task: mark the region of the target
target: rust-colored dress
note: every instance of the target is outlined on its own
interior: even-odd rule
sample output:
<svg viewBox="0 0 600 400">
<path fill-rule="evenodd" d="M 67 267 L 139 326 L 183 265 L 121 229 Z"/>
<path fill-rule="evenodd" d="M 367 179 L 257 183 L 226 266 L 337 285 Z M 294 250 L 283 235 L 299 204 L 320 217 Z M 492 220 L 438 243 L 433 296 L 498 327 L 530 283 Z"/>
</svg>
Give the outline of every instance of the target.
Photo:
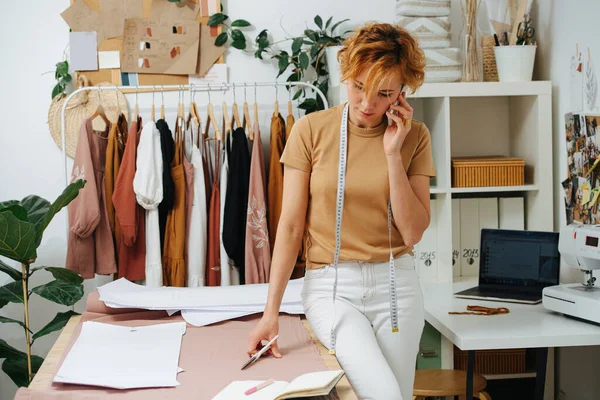
<svg viewBox="0 0 600 400">
<path fill-rule="evenodd" d="M 185 198 L 186 186 L 183 162 L 182 133 L 180 121 L 177 121 L 175 129 L 175 154 L 171 166 L 171 174 L 173 179 L 175 191 L 174 202 L 174 206 L 168 213 L 165 231 L 165 238 L 163 250 L 163 282 L 164 286 L 184 287 L 186 279 L 186 270 L 184 257 L 186 237 L 186 209 Z"/>
<path fill-rule="evenodd" d="M 273 252 L 276 234 L 282 207 L 283 185 L 283 168 L 280 159 L 284 149 L 285 135 L 285 123 L 280 113 L 274 113 L 271 120 L 270 135 L 270 154 L 269 169 L 268 188 L 268 210 L 267 215 L 271 254 Z"/>
</svg>

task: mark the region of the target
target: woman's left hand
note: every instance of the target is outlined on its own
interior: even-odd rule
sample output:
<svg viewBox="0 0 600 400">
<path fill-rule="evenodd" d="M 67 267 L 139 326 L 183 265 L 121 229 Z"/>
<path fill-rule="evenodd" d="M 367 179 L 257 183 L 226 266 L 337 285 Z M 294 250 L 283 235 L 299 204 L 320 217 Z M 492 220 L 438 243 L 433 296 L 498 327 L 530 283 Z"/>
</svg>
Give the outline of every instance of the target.
<svg viewBox="0 0 600 400">
<path fill-rule="evenodd" d="M 397 115 L 393 114 L 388 110 L 386 114 L 388 118 L 392 122 L 387 128 L 385 132 L 383 141 L 384 145 L 384 149 L 387 156 L 400 156 L 400 150 L 406 137 L 411 129 L 411 124 L 413 113 L 413 109 L 407 101 L 405 97 L 407 93 L 403 92 L 398 97 L 400 104 L 396 105 L 393 104 L 389 107 L 393 110 L 397 111 Z"/>
</svg>

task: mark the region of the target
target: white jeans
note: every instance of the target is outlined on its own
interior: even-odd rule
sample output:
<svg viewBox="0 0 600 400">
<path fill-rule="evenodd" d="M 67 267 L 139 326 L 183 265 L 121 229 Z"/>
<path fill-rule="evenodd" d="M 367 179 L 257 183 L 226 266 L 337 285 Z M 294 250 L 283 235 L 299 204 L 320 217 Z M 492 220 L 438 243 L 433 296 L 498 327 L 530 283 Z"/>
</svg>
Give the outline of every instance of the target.
<svg viewBox="0 0 600 400">
<path fill-rule="evenodd" d="M 416 361 L 420 340 L 424 325 L 424 314 L 422 293 L 412 257 L 408 254 L 395 259 L 395 267 L 398 313 L 398 332 L 392 332 L 390 317 L 389 278 L 389 262 L 374 263 L 366 262 L 339 262 L 338 267 L 338 281 L 335 311 L 336 356 L 356 394 L 362 400 L 412 400 Z M 304 312 L 317 337 L 325 347 L 330 348 L 330 333 L 334 317 L 333 292 L 335 269 L 331 264 L 318 269 L 306 270 L 302 294 Z"/>
</svg>

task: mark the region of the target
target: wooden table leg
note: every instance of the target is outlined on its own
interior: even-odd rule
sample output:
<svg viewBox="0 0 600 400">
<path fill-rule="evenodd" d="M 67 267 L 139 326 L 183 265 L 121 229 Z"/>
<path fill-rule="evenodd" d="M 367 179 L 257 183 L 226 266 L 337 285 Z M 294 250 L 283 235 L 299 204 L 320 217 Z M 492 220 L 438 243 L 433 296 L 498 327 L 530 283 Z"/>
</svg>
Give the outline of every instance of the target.
<svg viewBox="0 0 600 400">
<path fill-rule="evenodd" d="M 546 375 L 547 362 L 548 348 L 538 348 L 536 353 L 536 373 L 535 396 L 535 400 L 543 400 L 544 398 Z"/>
<path fill-rule="evenodd" d="M 467 378 L 466 397 L 467 400 L 473 400 L 473 382 L 474 368 L 475 354 L 475 350 L 468 350 L 467 368 L 466 375 Z"/>
</svg>

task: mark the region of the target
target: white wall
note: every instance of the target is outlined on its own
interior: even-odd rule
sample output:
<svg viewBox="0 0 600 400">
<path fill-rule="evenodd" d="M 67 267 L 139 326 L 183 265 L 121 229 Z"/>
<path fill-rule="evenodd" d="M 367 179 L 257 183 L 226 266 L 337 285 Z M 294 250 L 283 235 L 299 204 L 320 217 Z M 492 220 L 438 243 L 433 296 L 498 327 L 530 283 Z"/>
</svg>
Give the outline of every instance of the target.
<svg viewBox="0 0 600 400">
<path fill-rule="evenodd" d="M 566 1 L 560 0 L 536 0 L 532 10 L 532 16 L 537 26 L 538 53 L 536 57 L 535 79 L 548 80 L 553 81 L 553 119 L 554 177 L 555 231 L 566 225 L 563 193 L 560 182 L 567 177 L 565 136 L 564 123 L 564 114 L 570 111 L 569 76 L 570 58 L 575 52 L 577 42 L 586 62 L 588 45 L 596 67 L 596 74 L 600 74 L 600 44 L 597 39 L 600 34 L 600 26 L 597 19 L 600 14 L 600 2 L 593 0 Z M 562 390 L 566 395 L 565 400 L 591 400 L 600 398 L 600 382 L 597 378 L 597 372 L 600 365 L 600 348 L 596 346 L 584 348 L 562 348 L 557 351 L 556 364 L 556 383 L 557 391 Z M 581 272 L 576 269 L 562 265 L 561 282 L 581 282 Z"/>
<path fill-rule="evenodd" d="M 2 86 L 0 92 L 0 120 L 5 123 L 0 132 L 0 201 L 22 198 L 30 194 L 37 194 L 50 200 L 59 195 L 64 187 L 62 154 L 51 138 L 47 124 L 47 116 L 54 79 L 55 64 L 63 59 L 63 52 L 68 43 L 68 27 L 59 15 L 69 4 L 68 0 L 22 2 L 18 1 L 0 0 L 3 22 L 0 26 L 0 41 Z M 272 41 L 280 40 L 287 36 L 281 26 L 291 35 L 299 35 L 318 13 L 325 20 L 333 14 L 335 20 L 350 18 L 354 25 L 368 20 L 391 21 L 394 15 L 394 0 L 351 1 L 339 0 L 332 1 L 310 0 L 297 1 L 267 0 L 231 0 L 222 2 L 232 19 L 241 18 L 247 19 L 258 29 L 269 29 Z M 230 81 L 272 81 L 278 72 L 273 64 L 255 59 L 252 54 L 243 54 L 236 50 L 227 56 Z M 66 251 L 66 234 L 65 211 L 57 215 L 47 230 L 38 254 L 38 265 L 64 266 Z M 34 331 L 45 325 L 56 313 L 65 309 L 33 295 L 30 306 L 31 310 L 30 321 Z M 268 144 L 268 123 L 274 98 L 274 89 L 259 89 L 258 98 L 264 112 L 261 116 L 263 143 Z M 16 348 L 25 351 L 24 332 L 12 325 L 0 324 L 0 337 Z M 0 399 L 12 399 L 17 388 L 4 373 L 0 371 Z M 56 339 L 57 333 L 44 337 L 35 343 L 33 353 L 44 357 Z M 0 310 L 0 315 L 16 319 L 23 319 L 22 306 L 10 304 Z M 150 96 L 140 96 L 140 113 L 148 118 Z M 164 95 L 168 111 L 174 109 L 176 96 Z M 86 281 L 86 294 L 105 279 Z M 31 281 L 36 286 L 50 279 L 41 273 Z M 10 281 L 5 274 L 0 274 L 0 286 Z M 280 89 L 280 101 L 287 101 L 286 90 Z M 248 31 L 248 39 L 252 41 L 259 31 Z M 220 105 L 221 98 L 217 94 L 213 101 Z M 81 312 L 82 303 L 76 309 Z M 196 101 L 203 99 L 200 94 Z"/>
</svg>

